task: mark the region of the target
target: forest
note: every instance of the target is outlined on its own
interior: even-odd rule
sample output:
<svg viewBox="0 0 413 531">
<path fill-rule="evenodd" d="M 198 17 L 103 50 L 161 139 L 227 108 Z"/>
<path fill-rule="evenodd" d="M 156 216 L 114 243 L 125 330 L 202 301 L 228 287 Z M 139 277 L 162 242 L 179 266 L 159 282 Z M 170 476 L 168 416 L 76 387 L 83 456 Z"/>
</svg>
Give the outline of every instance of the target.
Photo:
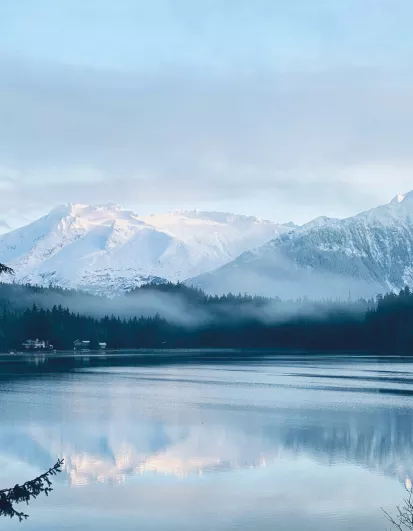
<svg viewBox="0 0 413 531">
<path fill-rule="evenodd" d="M 108 349 L 167 348 L 220 348 L 281 349 L 327 351 L 363 351 L 383 353 L 410 353 L 413 346 L 413 295 L 408 287 L 395 294 L 380 295 L 374 300 L 361 299 L 310 301 L 305 299 L 292 301 L 230 294 L 222 296 L 209 296 L 199 290 L 180 284 L 145 285 L 115 299 L 105 299 L 72 290 L 56 288 L 42 288 L 5 283 L 0 283 L 0 351 L 19 350 L 24 339 L 38 339 L 49 341 L 58 350 L 72 350 L 75 339 L 89 340 L 93 349 L 100 342 L 106 342 Z M 80 311 L 83 306 L 89 310 Z"/>
</svg>

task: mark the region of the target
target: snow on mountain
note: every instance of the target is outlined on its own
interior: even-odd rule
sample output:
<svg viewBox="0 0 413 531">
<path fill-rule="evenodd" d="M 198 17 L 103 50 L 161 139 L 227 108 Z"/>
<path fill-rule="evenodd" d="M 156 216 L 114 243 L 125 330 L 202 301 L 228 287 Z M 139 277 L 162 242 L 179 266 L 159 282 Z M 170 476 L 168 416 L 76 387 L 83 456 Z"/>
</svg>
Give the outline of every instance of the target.
<svg viewBox="0 0 413 531">
<path fill-rule="evenodd" d="M 405 194 L 398 193 L 392 200 L 391 203 L 401 203 L 405 198 Z"/>
<path fill-rule="evenodd" d="M 367 296 L 388 290 L 397 290 L 407 284 L 413 287 L 413 191 L 404 195 L 400 194 L 388 204 L 346 219 L 319 218 L 293 231 L 283 234 L 256 250 L 244 253 L 234 261 L 213 272 L 191 279 L 188 283 L 198 286 L 209 292 L 252 292 L 266 295 L 275 294 L 285 298 L 306 296 L 314 298 L 327 297 L 347 297 L 350 291 L 353 296 Z"/>
<path fill-rule="evenodd" d="M 177 212 L 147 216 L 141 216 L 112 204 L 97 206 L 70 204 L 53 209 L 48 215 L 26 226 L 0 236 L 0 261 L 15 268 L 17 281 L 43 285 L 57 285 L 65 287 L 75 287 L 94 292 L 105 293 L 126 291 L 145 282 L 169 280 L 179 281 L 220 267 L 248 249 L 261 245 L 291 228 L 252 217 L 214 212 Z"/>
</svg>

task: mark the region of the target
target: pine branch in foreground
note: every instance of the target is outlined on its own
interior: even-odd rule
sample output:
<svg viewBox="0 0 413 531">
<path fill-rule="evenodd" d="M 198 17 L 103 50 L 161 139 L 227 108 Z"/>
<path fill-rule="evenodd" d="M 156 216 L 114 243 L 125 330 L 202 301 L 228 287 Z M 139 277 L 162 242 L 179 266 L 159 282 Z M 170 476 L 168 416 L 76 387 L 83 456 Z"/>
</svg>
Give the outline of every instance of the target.
<svg viewBox="0 0 413 531">
<path fill-rule="evenodd" d="M 5 265 L 1 263 L 0 264 L 0 274 L 6 273 L 9 274 L 14 274 L 14 272 L 12 268 L 8 267 Z"/>
<path fill-rule="evenodd" d="M 11 517 L 9 518 L 17 517 L 20 522 L 28 518 L 28 515 L 15 509 L 14 505 L 24 502 L 28 505 L 29 501 L 36 498 L 43 493 L 47 495 L 53 490 L 52 485 L 51 476 L 56 475 L 62 471 L 63 460 L 59 459 L 55 465 L 46 472 L 36 478 L 21 485 L 16 485 L 11 488 L 0 490 L 0 516 Z"/>
</svg>

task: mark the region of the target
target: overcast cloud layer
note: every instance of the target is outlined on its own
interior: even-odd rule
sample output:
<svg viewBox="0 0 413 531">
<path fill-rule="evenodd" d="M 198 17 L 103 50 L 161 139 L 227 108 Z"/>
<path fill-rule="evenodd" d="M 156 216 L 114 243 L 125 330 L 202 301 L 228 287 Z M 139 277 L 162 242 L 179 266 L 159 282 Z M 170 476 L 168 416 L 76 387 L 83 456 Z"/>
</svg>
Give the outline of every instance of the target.
<svg viewBox="0 0 413 531">
<path fill-rule="evenodd" d="M 334 3 L 321 1 L 250 2 L 190 1 L 121 2 L 87 2 L 34 0 L 30 3 L 18 0 L 12 6 L 0 8 L 0 70 L 0 231 L 24 223 L 61 202 L 99 203 L 113 201 L 143 213 L 180 208 L 204 208 L 254 214 L 280 221 L 305 221 L 320 214 L 345 216 L 390 200 L 397 192 L 413 189 L 413 96 L 413 45 L 406 20 L 413 15 L 411 1 L 338 0 Z"/>
</svg>

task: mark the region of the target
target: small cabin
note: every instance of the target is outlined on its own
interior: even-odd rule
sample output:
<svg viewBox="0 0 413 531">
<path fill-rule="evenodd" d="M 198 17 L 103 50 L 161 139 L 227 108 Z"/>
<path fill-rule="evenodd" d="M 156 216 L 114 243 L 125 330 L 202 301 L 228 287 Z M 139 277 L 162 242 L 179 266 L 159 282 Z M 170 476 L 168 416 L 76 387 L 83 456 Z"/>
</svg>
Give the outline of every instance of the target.
<svg viewBox="0 0 413 531">
<path fill-rule="evenodd" d="M 31 339 L 27 339 L 22 343 L 22 347 L 27 350 L 36 350 L 50 348 L 54 348 L 46 341 L 37 339 L 33 340 Z"/>
<path fill-rule="evenodd" d="M 88 340 L 81 340 L 77 339 L 74 343 L 74 350 L 78 350 L 79 349 L 84 351 L 85 350 L 89 350 L 90 348 L 90 341 Z"/>
</svg>

